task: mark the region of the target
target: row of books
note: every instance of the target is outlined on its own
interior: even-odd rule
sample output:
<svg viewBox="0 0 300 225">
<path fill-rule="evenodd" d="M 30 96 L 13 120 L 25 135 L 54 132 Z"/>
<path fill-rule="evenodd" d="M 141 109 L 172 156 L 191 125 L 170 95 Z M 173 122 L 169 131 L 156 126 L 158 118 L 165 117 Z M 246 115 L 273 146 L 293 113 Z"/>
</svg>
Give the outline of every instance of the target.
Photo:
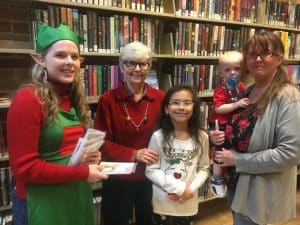
<svg viewBox="0 0 300 225">
<path fill-rule="evenodd" d="M 209 129 L 209 118 L 211 110 L 212 104 L 212 99 L 204 101 L 202 101 L 200 103 L 200 123 L 201 127 L 203 127 L 205 129 Z"/>
<path fill-rule="evenodd" d="M 257 18 L 258 0 L 198 0 L 175 0 L 176 15 L 180 15 L 197 17 L 213 19 L 219 19 L 233 21 L 238 21 L 255 23 Z"/>
<path fill-rule="evenodd" d="M 215 64 L 174 64 L 171 69 L 171 85 L 174 85 L 182 83 L 186 83 L 192 85 L 200 97 L 211 97 L 214 90 L 221 81 L 219 74 L 219 66 Z M 123 76 L 120 71 L 118 65 L 87 65 L 82 70 L 81 76 L 86 96 L 88 96 L 89 100 L 97 99 L 106 91 L 116 88 L 119 83 L 123 80 Z M 300 84 L 300 65 L 287 65 L 287 70 L 289 75 L 295 83 Z M 157 74 L 155 70 L 151 70 L 146 82 L 156 89 L 160 87 L 165 85 L 158 82 L 164 82 L 164 79 L 158 79 Z M 160 75 L 164 77 L 164 74 Z"/>
<path fill-rule="evenodd" d="M 298 86 L 298 87 L 300 91 L 300 65 L 288 65 L 287 68 L 288 75 L 289 75 L 294 83 Z"/>
<path fill-rule="evenodd" d="M 213 91 L 217 85 L 221 82 L 219 75 L 219 67 L 218 65 L 208 64 L 198 65 L 187 64 L 183 65 L 173 65 L 173 77 L 172 75 L 174 85 L 182 83 L 186 83 L 191 85 L 198 94 L 202 93 L 206 91 L 207 90 Z"/>
<path fill-rule="evenodd" d="M 229 50 L 240 50 L 246 42 L 249 37 L 257 31 L 253 28 L 241 27 L 231 28 L 226 26 L 222 26 L 211 24 L 189 22 L 179 21 L 173 34 L 174 40 L 174 47 L 175 55 L 198 56 L 218 56 Z M 280 37 L 285 47 L 285 57 L 291 59 L 296 58 L 300 58 L 300 33 L 296 33 L 285 31 L 274 31 L 274 33 Z"/>
<path fill-rule="evenodd" d="M 129 9 L 146 11 L 162 13 L 164 12 L 164 5 L 163 0 L 67 0 L 68 2 L 81 3 L 94 5 L 105 6 L 114 7 L 125 8 Z"/>
<path fill-rule="evenodd" d="M 86 65 L 84 69 L 83 67 L 81 73 L 81 78 L 84 88 L 85 94 L 89 100 L 96 100 L 105 92 L 109 90 L 113 89 L 117 87 L 119 83 L 123 81 L 123 76 L 120 70 L 118 65 Z M 145 81 L 147 83 L 154 88 L 158 89 L 159 86 L 158 83 L 157 75 L 155 70 L 151 70 Z"/>
<path fill-rule="evenodd" d="M 99 96 L 105 92 L 114 88 L 123 80 L 123 77 L 121 73 L 118 65 L 86 65 L 81 74 L 81 79 L 83 83 L 86 96 L 91 96 L 95 99 L 99 98 Z"/>
<path fill-rule="evenodd" d="M 0 158 L 7 157 L 7 141 L 6 126 L 6 122 L 4 121 L 0 121 Z"/>
<path fill-rule="evenodd" d="M 14 187 L 14 183 L 10 167 L 4 167 L 0 168 L 0 211 L 2 207 L 3 208 L 7 208 L 10 207 L 12 202 L 11 195 L 11 191 L 12 191 Z"/>
<path fill-rule="evenodd" d="M 101 214 L 101 209 L 102 203 L 101 205 L 102 200 L 101 196 L 94 196 L 93 199 L 94 209 L 95 221 L 95 225 L 99 225 L 103 224 L 101 222 L 102 215 Z"/>
<path fill-rule="evenodd" d="M 263 24 L 276 25 L 290 27 L 299 29 L 300 27 L 300 2 L 296 0 L 283 1 L 281 0 L 265 0 L 262 8 L 264 8 L 265 9 L 264 14 L 264 19 Z"/>
<path fill-rule="evenodd" d="M 88 11 L 51 5 L 48 5 L 47 9 L 35 9 L 35 20 L 33 23 L 33 30 L 36 35 L 36 28 L 38 23 L 43 22 L 53 26 L 57 26 L 61 23 L 65 23 L 75 31 L 79 36 L 83 37 L 84 40 L 80 47 L 81 52 L 117 53 L 119 52 L 120 48 L 129 42 L 136 41 L 140 41 L 144 43 L 156 53 L 158 52 L 158 39 L 157 39 L 159 28 L 159 20 L 152 18 L 147 18 L 125 15 L 118 15 L 108 16 L 97 11 Z"/>
<path fill-rule="evenodd" d="M 211 64 L 196 65 L 188 64 L 183 65 L 173 65 L 172 69 L 171 80 L 172 86 L 181 83 L 185 83 L 189 84 L 194 87 L 194 88 L 200 96 L 212 96 L 214 88 L 221 82 L 218 75 L 219 71 L 219 66 Z M 116 88 L 119 83 L 123 81 L 123 77 L 119 69 L 118 65 L 86 65 L 82 72 L 81 77 L 86 95 L 89 96 L 90 100 L 94 99 L 95 100 L 97 99 L 106 91 Z M 158 78 L 155 70 L 151 70 L 146 82 L 150 85 L 155 88 L 159 88 L 159 80 L 163 80 Z M 164 84 L 160 84 L 162 86 Z"/>
<path fill-rule="evenodd" d="M 226 51 L 233 50 L 239 50 L 243 46 L 246 41 L 255 30 L 250 28 L 245 27 L 241 27 L 233 29 L 225 26 L 222 26 L 205 23 L 199 23 L 187 22 L 179 21 L 175 33 L 173 33 L 174 38 L 175 36 L 174 47 L 175 55 L 198 56 L 218 56 L 222 54 Z"/>
<path fill-rule="evenodd" d="M 175 0 L 176 15 L 179 15 L 212 19 L 234 21 L 250 23 L 258 23 L 296 28 L 300 28 L 300 3 L 296 1 L 268 0 L 263 1 L 259 0 Z"/>
<path fill-rule="evenodd" d="M 12 214 L 10 213 L 3 213 L 0 217 L 0 225 L 12 225 Z"/>
<path fill-rule="evenodd" d="M 198 195 L 199 202 L 204 201 L 209 199 L 214 198 L 214 195 L 211 188 L 210 183 L 210 179 L 207 179 L 203 185 L 199 188 Z"/>
</svg>

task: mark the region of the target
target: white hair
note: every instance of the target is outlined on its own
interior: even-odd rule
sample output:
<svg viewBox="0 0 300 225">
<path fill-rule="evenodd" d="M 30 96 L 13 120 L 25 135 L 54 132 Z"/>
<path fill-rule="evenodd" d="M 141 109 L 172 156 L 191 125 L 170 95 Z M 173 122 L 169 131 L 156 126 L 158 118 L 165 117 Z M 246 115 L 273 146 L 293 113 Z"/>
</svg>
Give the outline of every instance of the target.
<svg viewBox="0 0 300 225">
<path fill-rule="evenodd" d="M 126 61 L 134 61 L 143 60 L 149 62 L 151 68 L 152 60 L 152 53 L 151 48 L 148 47 L 144 44 L 140 42 L 137 41 L 129 43 L 120 49 L 119 64 L 120 68 L 122 68 L 123 63 Z"/>
</svg>

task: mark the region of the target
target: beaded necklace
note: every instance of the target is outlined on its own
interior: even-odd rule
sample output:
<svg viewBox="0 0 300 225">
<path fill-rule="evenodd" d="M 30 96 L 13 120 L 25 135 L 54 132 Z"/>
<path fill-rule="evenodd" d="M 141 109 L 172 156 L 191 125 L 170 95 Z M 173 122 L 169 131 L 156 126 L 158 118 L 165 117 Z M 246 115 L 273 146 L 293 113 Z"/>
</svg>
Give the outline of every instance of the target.
<svg viewBox="0 0 300 225">
<path fill-rule="evenodd" d="M 125 101 L 122 101 L 122 103 L 125 113 L 125 120 L 126 122 L 130 122 L 136 129 L 137 132 L 140 132 L 140 129 L 139 129 L 142 124 L 143 123 L 147 123 L 148 119 L 147 115 L 149 103 L 149 99 L 148 98 L 147 103 L 144 115 L 142 119 L 139 123 L 135 123 L 129 113 L 126 106 Z"/>
</svg>

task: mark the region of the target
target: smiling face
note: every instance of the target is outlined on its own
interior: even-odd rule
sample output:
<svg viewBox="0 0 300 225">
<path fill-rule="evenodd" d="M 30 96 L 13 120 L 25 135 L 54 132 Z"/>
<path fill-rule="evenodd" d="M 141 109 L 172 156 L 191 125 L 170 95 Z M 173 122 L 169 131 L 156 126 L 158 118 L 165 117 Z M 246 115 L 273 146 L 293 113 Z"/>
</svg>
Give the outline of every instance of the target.
<svg viewBox="0 0 300 225">
<path fill-rule="evenodd" d="M 253 50 L 254 51 L 249 52 L 246 57 L 246 65 L 248 70 L 252 75 L 257 82 L 262 82 L 271 81 L 276 72 L 278 67 L 281 63 L 282 61 L 282 57 L 273 52 L 273 47 L 269 44 L 268 50 L 264 50 L 261 45 L 256 45 Z"/>
<path fill-rule="evenodd" d="M 126 83 L 127 81 L 127 86 L 137 89 L 144 86 L 144 82 L 151 68 L 152 57 L 152 53 L 150 48 L 149 48 L 144 44 L 140 42 L 132 42 L 122 47 L 120 51 L 119 62 L 120 69 L 123 74 L 123 78 Z"/>
<path fill-rule="evenodd" d="M 167 112 L 171 119 L 174 125 L 181 125 L 188 126 L 189 119 L 190 119 L 193 113 L 194 102 L 193 101 L 193 97 L 192 93 L 188 90 L 182 90 L 180 91 L 172 93 L 174 94 L 170 97 L 169 104 L 165 107 L 165 111 Z"/>
<path fill-rule="evenodd" d="M 79 53 L 78 47 L 74 42 L 67 40 L 62 40 L 54 43 L 47 51 L 45 56 L 41 58 L 40 63 L 47 70 L 48 80 L 51 83 L 66 86 L 70 85 L 74 80 L 75 74 L 79 72 L 80 68 L 81 59 Z"/>
<path fill-rule="evenodd" d="M 278 69 L 283 69 L 282 63 L 284 54 L 284 46 L 279 36 L 272 32 L 266 31 L 259 31 L 249 38 L 245 44 L 243 48 L 244 59 L 246 72 L 249 72 L 253 77 L 255 81 L 256 85 L 264 85 L 270 83 L 275 75 Z"/>
<path fill-rule="evenodd" d="M 133 87 L 137 86 L 144 85 L 144 82 L 149 72 L 150 68 L 150 61 L 144 58 L 140 58 L 138 59 L 127 60 L 123 62 L 122 69 L 124 77 L 123 77 L 126 82 L 131 86 Z"/>
</svg>

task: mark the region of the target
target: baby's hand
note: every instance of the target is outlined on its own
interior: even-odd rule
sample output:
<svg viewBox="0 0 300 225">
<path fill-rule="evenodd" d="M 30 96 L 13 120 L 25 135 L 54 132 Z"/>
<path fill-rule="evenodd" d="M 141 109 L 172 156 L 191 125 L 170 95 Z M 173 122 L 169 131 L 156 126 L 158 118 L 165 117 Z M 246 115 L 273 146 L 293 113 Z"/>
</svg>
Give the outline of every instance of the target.
<svg viewBox="0 0 300 225">
<path fill-rule="evenodd" d="M 240 99 L 238 102 L 237 100 L 238 108 L 245 108 L 250 104 L 250 100 L 247 98 L 244 98 Z"/>
</svg>

